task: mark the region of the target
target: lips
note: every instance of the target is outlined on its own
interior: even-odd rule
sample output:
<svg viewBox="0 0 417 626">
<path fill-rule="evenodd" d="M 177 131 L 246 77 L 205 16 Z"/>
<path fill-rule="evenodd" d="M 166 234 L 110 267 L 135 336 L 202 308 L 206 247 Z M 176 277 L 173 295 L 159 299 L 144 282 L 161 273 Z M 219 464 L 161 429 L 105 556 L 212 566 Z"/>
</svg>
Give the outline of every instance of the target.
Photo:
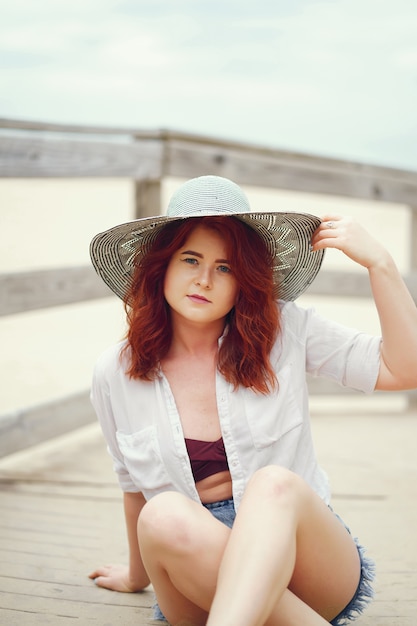
<svg viewBox="0 0 417 626">
<path fill-rule="evenodd" d="M 210 301 L 206 298 L 205 297 L 198 294 L 191 294 L 187 296 L 191 301 L 199 303 L 210 303 Z"/>
</svg>

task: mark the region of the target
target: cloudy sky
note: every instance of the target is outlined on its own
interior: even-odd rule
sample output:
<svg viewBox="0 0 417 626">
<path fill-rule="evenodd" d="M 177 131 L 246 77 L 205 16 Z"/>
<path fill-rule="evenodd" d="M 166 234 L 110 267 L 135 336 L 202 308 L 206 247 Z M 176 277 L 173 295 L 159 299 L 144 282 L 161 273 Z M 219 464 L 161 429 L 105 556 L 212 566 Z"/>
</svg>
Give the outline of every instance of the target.
<svg viewBox="0 0 417 626">
<path fill-rule="evenodd" d="M 249 142 L 279 148 L 417 170 L 417 0 L 122 0 L 0 0 L 0 117 L 143 128 L 167 128 Z"/>
</svg>

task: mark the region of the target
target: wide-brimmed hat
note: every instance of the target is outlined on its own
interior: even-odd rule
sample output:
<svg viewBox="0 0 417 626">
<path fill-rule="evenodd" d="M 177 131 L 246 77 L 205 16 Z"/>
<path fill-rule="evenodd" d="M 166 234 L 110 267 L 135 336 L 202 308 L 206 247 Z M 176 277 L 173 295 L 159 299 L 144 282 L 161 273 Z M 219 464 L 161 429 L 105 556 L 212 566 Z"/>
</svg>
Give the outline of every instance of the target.
<svg viewBox="0 0 417 626">
<path fill-rule="evenodd" d="M 93 265 L 99 275 L 115 294 L 125 301 L 132 279 L 135 268 L 151 247 L 158 233 L 168 222 L 205 216 L 232 216 L 248 224 L 264 242 L 271 256 L 275 291 L 275 295 L 281 299 L 289 301 L 294 300 L 311 284 L 318 272 L 322 262 L 324 251 L 311 251 L 310 246 L 311 237 L 321 221 L 318 217 L 309 214 L 292 212 L 251 212 L 248 200 L 241 188 L 230 180 L 216 176 L 202 176 L 188 181 L 178 188 L 169 202 L 166 215 L 142 218 L 118 225 L 95 236 L 90 244 L 90 253 Z"/>
</svg>

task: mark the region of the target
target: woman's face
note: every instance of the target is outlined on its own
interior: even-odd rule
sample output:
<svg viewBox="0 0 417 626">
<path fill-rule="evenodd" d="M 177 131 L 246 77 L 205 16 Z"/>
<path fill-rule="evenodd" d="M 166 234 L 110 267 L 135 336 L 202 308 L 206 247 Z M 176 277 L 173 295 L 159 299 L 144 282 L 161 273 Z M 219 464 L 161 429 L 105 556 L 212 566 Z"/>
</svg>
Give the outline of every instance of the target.
<svg viewBox="0 0 417 626">
<path fill-rule="evenodd" d="M 189 236 L 182 247 L 172 257 L 167 268 L 164 284 L 164 293 L 166 300 L 170 307 L 174 319 L 182 318 L 200 324 L 209 324 L 216 321 L 223 320 L 235 304 L 238 292 L 238 285 L 227 258 L 226 246 L 224 240 L 218 233 L 199 225 Z"/>
</svg>

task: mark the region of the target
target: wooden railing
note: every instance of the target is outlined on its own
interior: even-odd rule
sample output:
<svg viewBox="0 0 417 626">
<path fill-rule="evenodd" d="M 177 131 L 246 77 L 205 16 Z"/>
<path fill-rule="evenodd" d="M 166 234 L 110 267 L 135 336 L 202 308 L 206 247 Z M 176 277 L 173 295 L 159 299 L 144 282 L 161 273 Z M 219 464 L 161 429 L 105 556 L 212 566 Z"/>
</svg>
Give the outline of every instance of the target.
<svg viewBox="0 0 417 626">
<path fill-rule="evenodd" d="M 17 121 L 0 119 L 0 177 L 23 178 L 129 177 L 135 184 L 135 216 L 155 215 L 155 207 L 161 207 L 161 184 L 167 176 L 187 178 L 204 174 L 215 174 L 230 178 L 239 184 L 266 188 L 335 195 L 384 203 L 396 203 L 408 206 L 411 214 L 410 242 L 412 251 L 411 272 L 404 278 L 417 302 L 417 173 L 413 172 L 271 149 L 265 147 L 165 130 L 147 131 L 137 129 L 94 127 Z M 13 315 L 21 312 L 113 296 L 98 278 L 90 266 L 0 274 L 0 315 Z M 45 430 L 48 426 L 48 436 L 54 436 L 94 419 L 86 391 L 75 396 L 35 408 L 28 408 L 0 418 L 0 456 L 46 438 Z M 322 271 L 308 290 L 309 294 L 343 297 L 370 297 L 369 284 L 363 274 Z M 344 393 L 340 387 L 313 379 L 310 383 L 311 393 Z M 49 419 L 58 412 L 61 419 Z M 416 393 L 410 392 L 410 400 L 414 401 Z"/>
</svg>

